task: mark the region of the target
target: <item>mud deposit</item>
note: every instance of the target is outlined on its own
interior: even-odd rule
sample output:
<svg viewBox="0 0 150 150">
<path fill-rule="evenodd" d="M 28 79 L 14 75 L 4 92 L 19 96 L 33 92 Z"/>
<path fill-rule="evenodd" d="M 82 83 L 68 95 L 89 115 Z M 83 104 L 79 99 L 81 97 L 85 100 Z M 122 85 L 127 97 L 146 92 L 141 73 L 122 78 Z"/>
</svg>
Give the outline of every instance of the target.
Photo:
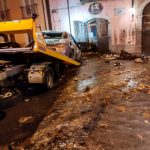
<svg viewBox="0 0 150 150">
<path fill-rule="evenodd" d="M 42 150 L 115 150 L 148 150 L 150 147 L 150 63 L 136 63 L 133 61 L 119 61 L 122 65 L 114 66 L 117 60 L 113 60 L 108 63 L 98 56 L 93 56 L 95 57 L 85 59 L 83 65 L 79 68 L 72 68 L 65 77 L 69 80 L 65 83 L 49 94 L 55 96 L 47 114 L 39 125 L 37 130 L 33 135 L 23 142 L 14 142 L 11 146 L 12 149 Z M 41 100 L 49 97 L 45 94 L 44 97 L 40 96 Z"/>
</svg>

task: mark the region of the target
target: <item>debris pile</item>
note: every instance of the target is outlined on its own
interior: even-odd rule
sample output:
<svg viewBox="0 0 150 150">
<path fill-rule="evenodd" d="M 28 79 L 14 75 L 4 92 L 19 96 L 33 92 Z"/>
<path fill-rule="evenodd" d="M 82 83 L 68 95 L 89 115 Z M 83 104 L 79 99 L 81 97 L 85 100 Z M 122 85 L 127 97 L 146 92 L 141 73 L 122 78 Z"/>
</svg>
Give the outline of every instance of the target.
<svg viewBox="0 0 150 150">
<path fill-rule="evenodd" d="M 103 55 L 105 59 L 105 61 L 108 61 L 115 60 L 119 59 L 119 54 L 106 54 L 108 55 Z"/>
<path fill-rule="evenodd" d="M 134 60 L 135 63 L 142 63 L 149 62 L 150 61 L 150 57 L 149 56 L 145 56 L 141 54 L 137 54 L 136 56 L 136 54 L 132 54 L 122 50 L 120 54 L 111 54 L 103 55 L 104 59 L 105 59 L 105 63 L 108 63 L 109 65 L 110 61 L 115 60 Z"/>
<path fill-rule="evenodd" d="M 133 61 L 135 61 L 135 63 L 143 63 L 143 60 L 141 58 L 137 58 Z"/>
<path fill-rule="evenodd" d="M 150 85 L 139 84 L 137 88 L 138 91 L 145 93 L 150 94 Z"/>
<path fill-rule="evenodd" d="M 34 117 L 32 116 L 23 116 L 25 117 L 21 117 L 18 121 L 19 125 L 22 126 L 26 124 L 32 123 L 34 121 Z"/>
<path fill-rule="evenodd" d="M 135 55 L 122 50 L 120 54 L 120 58 L 118 59 L 125 60 L 133 60 L 139 57 L 138 55 Z"/>
<path fill-rule="evenodd" d="M 59 89 L 61 92 L 47 114 L 43 121 L 40 125 L 36 132 L 24 147 L 26 149 L 32 150 L 33 149 L 63 149 L 67 150 L 72 149 L 93 149 L 91 150 L 100 149 L 127 149 L 131 146 L 131 149 L 141 146 L 139 140 L 145 140 L 148 144 L 149 140 L 149 135 L 147 134 L 147 130 L 150 124 L 149 117 L 150 119 L 149 104 L 150 104 L 148 99 L 150 92 L 148 64 L 144 64 L 144 57 L 133 57 L 126 53 L 125 59 L 132 58 L 133 61 L 124 61 L 118 60 L 119 57 L 113 54 L 107 55 L 99 61 L 99 57 L 88 59 L 88 63 L 80 68 L 80 74 L 78 74 L 69 80 L 65 87 Z M 34 121 L 34 117 L 30 116 L 26 116 L 19 119 L 19 124 L 26 124 Z M 143 63 L 142 65 L 137 65 L 133 62 L 136 58 L 137 63 Z M 82 82 L 82 88 L 78 88 Z M 144 142 L 143 144 L 141 149 L 146 145 Z M 139 127 L 142 133 L 139 133 Z M 108 65 L 112 61 L 110 65 Z"/>
<path fill-rule="evenodd" d="M 123 66 L 123 65 L 120 61 L 116 61 L 114 65 L 115 67 L 119 66 Z"/>
</svg>

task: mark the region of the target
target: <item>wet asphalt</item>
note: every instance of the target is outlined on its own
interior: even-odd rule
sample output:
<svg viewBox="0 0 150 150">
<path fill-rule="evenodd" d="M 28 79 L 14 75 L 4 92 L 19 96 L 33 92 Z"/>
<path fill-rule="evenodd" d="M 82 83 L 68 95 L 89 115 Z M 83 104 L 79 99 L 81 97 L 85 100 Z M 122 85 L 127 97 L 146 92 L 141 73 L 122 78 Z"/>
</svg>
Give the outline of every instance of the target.
<svg viewBox="0 0 150 150">
<path fill-rule="evenodd" d="M 32 150 L 39 149 L 62 149 L 67 150 L 65 149 L 114 150 L 148 150 L 150 146 L 150 76 L 150 62 L 140 63 L 135 63 L 134 60 L 124 61 L 119 60 L 120 66 L 114 66 L 116 59 L 109 62 L 105 62 L 105 58 L 101 57 L 98 54 L 93 56 L 90 56 L 83 61 L 83 65 L 78 68 L 72 68 L 67 71 L 57 83 L 53 89 L 47 92 L 38 88 L 28 89 L 26 94 L 23 94 L 23 99 L 13 106 L 0 112 L 0 145 L 10 145 L 16 147 Z M 21 125 L 19 121 L 21 117 L 28 117 L 32 117 L 31 121 Z"/>
<path fill-rule="evenodd" d="M 15 141 L 21 141 L 32 135 L 36 130 L 39 124 L 47 113 L 49 109 L 57 99 L 57 98 L 61 92 L 62 91 L 58 88 L 63 88 L 68 81 L 68 79 L 65 74 L 67 74 L 67 72 L 70 72 L 70 75 L 68 75 L 70 79 L 74 76 L 76 71 L 73 70 L 75 69 L 66 69 L 65 73 L 57 80 L 52 90 L 46 91 L 43 87 L 37 86 L 27 86 L 22 90 L 21 88 L 22 95 L 21 93 L 21 97 L 15 99 L 11 104 L 7 103 L 3 106 L 0 109 L 0 145 L 9 145 L 13 143 Z M 22 118 L 26 117 L 33 117 L 32 121 L 30 122 L 21 123 L 18 121 Z"/>
</svg>

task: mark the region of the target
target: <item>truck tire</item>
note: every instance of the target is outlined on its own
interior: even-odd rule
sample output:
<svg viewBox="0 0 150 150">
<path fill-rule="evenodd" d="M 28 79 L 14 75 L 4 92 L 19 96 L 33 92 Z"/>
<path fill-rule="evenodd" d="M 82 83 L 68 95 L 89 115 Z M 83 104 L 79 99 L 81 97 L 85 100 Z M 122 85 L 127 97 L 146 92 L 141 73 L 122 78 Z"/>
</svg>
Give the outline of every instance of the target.
<svg viewBox="0 0 150 150">
<path fill-rule="evenodd" d="M 52 68 L 50 67 L 48 67 L 45 72 L 44 79 L 44 87 L 48 90 L 52 88 L 54 84 L 54 73 Z"/>
<path fill-rule="evenodd" d="M 22 100 L 22 96 L 21 91 L 20 91 L 16 89 L 3 89 L 5 90 L 1 90 L 0 95 L 0 109 L 5 109 L 10 107 L 17 103 L 17 102 Z"/>
</svg>

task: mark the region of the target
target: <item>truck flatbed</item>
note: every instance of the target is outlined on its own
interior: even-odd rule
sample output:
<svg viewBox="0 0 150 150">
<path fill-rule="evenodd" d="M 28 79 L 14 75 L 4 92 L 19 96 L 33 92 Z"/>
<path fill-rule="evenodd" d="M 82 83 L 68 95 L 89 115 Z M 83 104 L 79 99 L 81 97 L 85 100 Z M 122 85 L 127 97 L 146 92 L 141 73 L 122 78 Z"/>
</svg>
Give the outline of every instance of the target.
<svg viewBox="0 0 150 150">
<path fill-rule="evenodd" d="M 41 53 L 51 57 L 53 57 L 60 60 L 65 63 L 77 66 L 81 65 L 80 64 L 80 63 L 73 59 L 67 56 L 57 52 L 56 51 L 52 49 L 47 46 L 45 41 L 43 37 L 40 29 L 39 26 L 36 26 L 35 21 L 36 20 L 30 19 L 27 19 L 23 20 L 19 20 L 4 22 L 0 22 L 0 33 L 8 34 L 12 34 L 19 33 L 19 34 L 28 32 L 32 32 L 33 34 L 33 38 L 35 43 L 33 48 L 12 48 L 0 49 L 0 53 L 21 53 L 19 52 L 26 53 Z"/>
<path fill-rule="evenodd" d="M 19 52 L 26 53 L 32 53 L 35 51 L 32 51 L 32 48 L 3 48 L 5 49 L 0 49 L 0 53 L 19 53 L 17 52 L 21 53 Z"/>
<path fill-rule="evenodd" d="M 46 48 L 44 49 L 40 50 L 42 49 L 38 49 L 38 52 L 42 53 L 47 55 L 58 59 L 63 61 L 64 62 L 68 64 L 70 64 L 78 66 L 80 65 L 80 63 L 69 57 L 65 55 L 59 53 L 55 51 L 50 49 L 51 48 Z"/>
<path fill-rule="evenodd" d="M 42 85 L 46 91 L 52 88 L 56 79 L 58 79 L 63 70 L 66 65 L 63 64 L 68 64 L 78 66 L 81 64 L 77 61 L 76 62 L 77 57 L 72 56 L 67 53 L 63 53 L 57 49 L 53 47 L 49 47 L 46 43 L 45 39 L 40 26 L 36 24 L 36 20 L 34 17 L 33 19 L 17 20 L 14 21 L 0 22 L 0 89 L 1 87 L 0 94 L 0 102 L 2 98 L 2 100 L 9 99 L 11 102 L 11 94 L 13 97 L 13 93 L 8 92 L 10 88 L 17 87 L 21 87 L 22 85 L 31 84 Z M 65 44 L 62 48 L 62 51 L 67 50 Z M 71 54 L 74 52 L 70 53 Z"/>
</svg>

